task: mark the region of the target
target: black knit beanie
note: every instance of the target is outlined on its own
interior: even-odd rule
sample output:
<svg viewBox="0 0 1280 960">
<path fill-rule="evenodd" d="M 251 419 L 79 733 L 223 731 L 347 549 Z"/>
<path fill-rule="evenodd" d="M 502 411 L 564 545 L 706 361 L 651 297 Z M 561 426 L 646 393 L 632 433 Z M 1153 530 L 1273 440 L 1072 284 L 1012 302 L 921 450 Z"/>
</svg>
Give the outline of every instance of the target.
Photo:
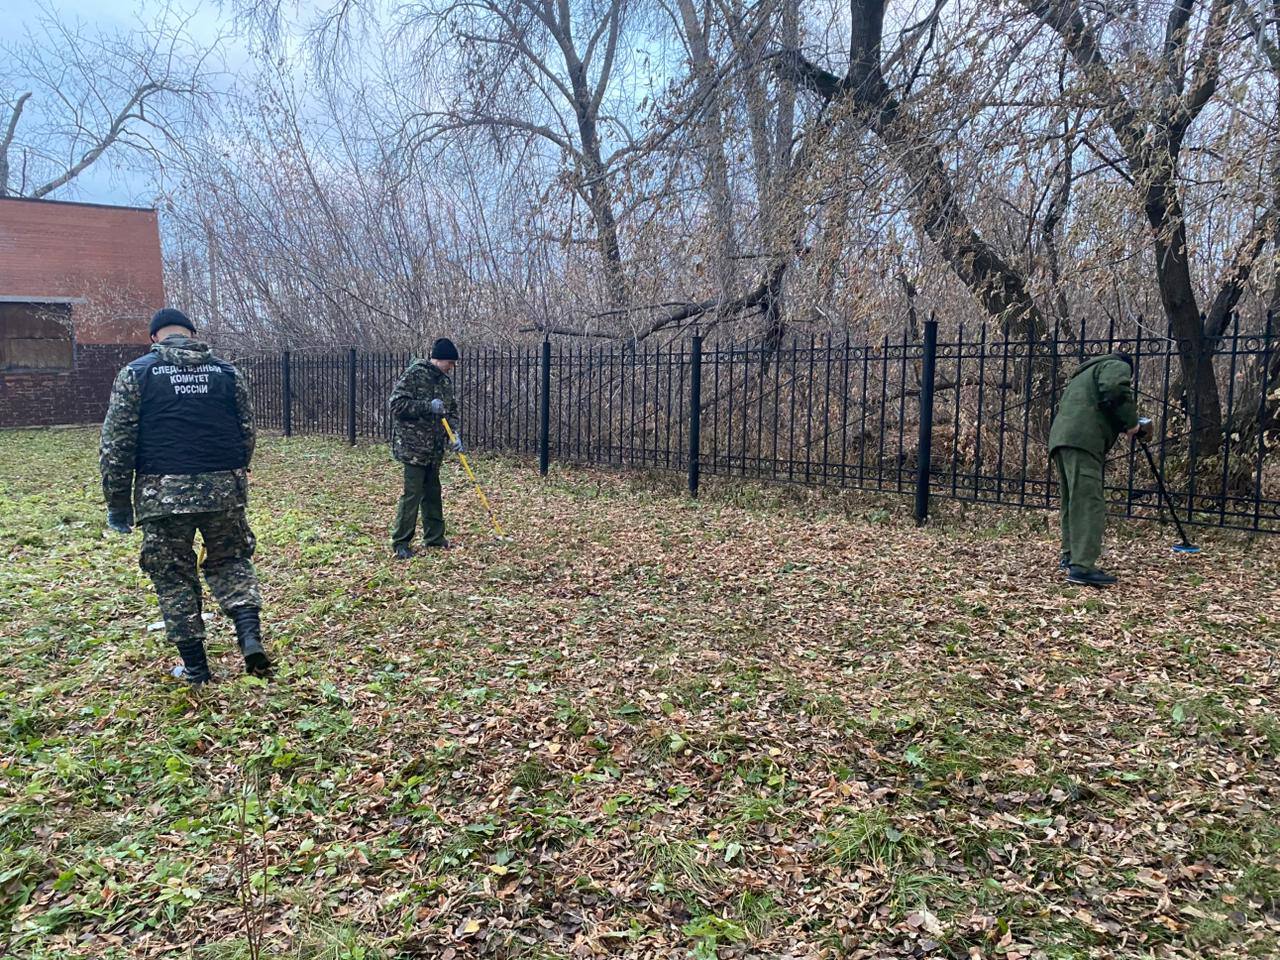
<svg viewBox="0 0 1280 960">
<path fill-rule="evenodd" d="M 447 338 L 439 338 L 434 343 L 430 355 L 430 359 L 439 360 L 457 361 L 459 357 L 457 349 L 453 342 Z"/>
<path fill-rule="evenodd" d="M 150 324 L 150 335 L 155 336 L 158 331 L 167 326 L 184 326 L 194 334 L 196 330 L 193 324 L 182 311 L 172 308 L 163 308 L 154 314 Z"/>
</svg>

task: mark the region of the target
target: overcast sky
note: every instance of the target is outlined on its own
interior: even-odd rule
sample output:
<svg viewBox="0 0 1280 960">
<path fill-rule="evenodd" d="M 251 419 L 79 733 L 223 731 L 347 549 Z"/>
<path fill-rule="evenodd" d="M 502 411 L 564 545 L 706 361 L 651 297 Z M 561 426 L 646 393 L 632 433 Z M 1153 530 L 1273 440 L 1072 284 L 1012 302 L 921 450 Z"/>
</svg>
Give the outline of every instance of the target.
<svg viewBox="0 0 1280 960">
<path fill-rule="evenodd" d="M 7 44 L 22 44 L 29 30 L 36 30 L 44 9 L 53 7 L 64 20 L 78 19 L 90 28 L 121 29 L 126 30 L 136 27 L 145 10 L 155 11 L 160 5 L 156 3 L 143 4 L 135 0 L 51 0 L 3 0 L 4 16 L 0 18 L 0 40 Z M 56 193 L 53 198 L 108 203 L 151 205 L 154 200 L 154 179 L 150 173 L 131 170 L 116 163 L 122 156 L 109 153 L 82 174 L 71 184 Z M 202 2 L 176 2 L 173 7 L 192 13 L 188 31 L 196 43 L 209 44 L 228 32 L 229 19 L 212 0 Z M 230 83 L 230 73 L 245 63 L 247 56 L 242 45 L 224 39 L 224 50 L 229 72 L 226 82 Z"/>
</svg>

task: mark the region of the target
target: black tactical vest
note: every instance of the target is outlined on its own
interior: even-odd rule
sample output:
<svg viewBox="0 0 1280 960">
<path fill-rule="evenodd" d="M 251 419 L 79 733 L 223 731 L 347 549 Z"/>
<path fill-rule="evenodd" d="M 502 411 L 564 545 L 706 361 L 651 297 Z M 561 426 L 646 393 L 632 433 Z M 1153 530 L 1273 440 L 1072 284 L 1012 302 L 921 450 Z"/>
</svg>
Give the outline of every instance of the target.
<svg viewBox="0 0 1280 960">
<path fill-rule="evenodd" d="M 129 363 L 129 368 L 139 383 L 141 400 L 136 470 L 139 474 L 192 474 L 239 469 L 247 466 L 245 442 L 237 411 L 234 369 L 231 364 L 211 357 L 205 362 L 191 366 L 180 366 L 167 362 L 154 352 Z"/>
</svg>

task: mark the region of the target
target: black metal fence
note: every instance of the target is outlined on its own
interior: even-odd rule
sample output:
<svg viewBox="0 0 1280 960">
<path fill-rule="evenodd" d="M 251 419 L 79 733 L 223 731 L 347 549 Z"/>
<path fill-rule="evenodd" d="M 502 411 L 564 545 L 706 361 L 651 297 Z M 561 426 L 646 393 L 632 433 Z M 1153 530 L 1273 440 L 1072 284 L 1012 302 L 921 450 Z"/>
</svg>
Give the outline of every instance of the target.
<svg viewBox="0 0 1280 960">
<path fill-rule="evenodd" d="M 1190 430 L 1201 418 L 1182 404 L 1177 343 L 1165 332 L 1091 338 L 1058 330 L 1037 344 L 990 337 L 985 325 L 939 340 L 936 324 L 929 322 L 918 341 L 906 335 L 869 345 L 820 339 L 709 344 L 696 336 L 679 343 L 544 344 L 528 348 L 465 347 L 454 377 L 460 405 L 460 431 L 470 447 L 537 457 L 544 472 L 551 461 L 681 472 L 695 496 L 703 474 L 914 495 L 918 519 L 925 519 L 930 495 L 1023 507 L 1056 507 L 1058 485 L 1045 448 L 1048 428 L 1069 374 L 1087 357 L 1121 350 L 1133 355 L 1140 408 L 1155 421 L 1152 445 L 1179 514 L 1193 523 L 1280 533 L 1280 473 L 1273 420 L 1280 382 L 1280 348 L 1269 317 L 1265 330 L 1241 334 L 1237 322 L 1220 343 L 1215 360 L 1222 410 L 1222 430 Z M 353 351 L 257 356 L 239 362 L 251 382 L 259 423 L 286 433 L 386 439 L 390 428 L 387 399 L 410 355 Z M 1123 441 L 1108 459 L 1106 489 L 1113 510 L 1128 517 L 1169 518 L 1144 457 Z"/>
</svg>

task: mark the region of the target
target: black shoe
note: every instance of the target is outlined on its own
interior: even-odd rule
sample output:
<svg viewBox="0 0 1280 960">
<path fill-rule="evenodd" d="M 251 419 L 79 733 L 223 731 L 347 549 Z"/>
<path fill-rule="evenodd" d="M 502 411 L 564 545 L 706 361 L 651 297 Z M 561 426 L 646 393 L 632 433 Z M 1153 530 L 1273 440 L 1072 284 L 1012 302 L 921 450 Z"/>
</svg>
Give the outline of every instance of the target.
<svg viewBox="0 0 1280 960">
<path fill-rule="evenodd" d="M 170 673 L 176 679 L 183 680 L 194 687 L 202 686 L 210 682 L 212 678 L 207 662 L 203 641 L 199 639 L 176 645 L 178 652 L 182 659 L 183 663 L 173 668 Z"/>
<path fill-rule="evenodd" d="M 1089 570 L 1076 565 L 1070 565 L 1066 579 L 1072 583 L 1100 588 L 1112 586 L 1118 582 L 1116 577 L 1099 569 Z"/>
<path fill-rule="evenodd" d="M 395 558 L 402 560 L 408 560 L 413 558 L 415 554 L 412 548 L 406 545 L 396 545 L 393 550 Z"/>
<path fill-rule="evenodd" d="M 238 644 L 245 662 L 246 673 L 258 677 L 271 677 L 273 667 L 264 650 L 261 639 L 260 617 L 258 608 L 246 607 L 231 611 L 237 635 Z"/>
<path fill-rule="evenodd" d="M 424 546 L 431 549 L 438 549 L 447 550 L 451 549 L 451 544 L 446 538 L 438 542 L 425 543 Z"/>
<path fill-rule="evenodd" d="M 1059 569 L 1062 571 L 1069 571 L 1070 567 L 1070 554 L 1065 552 L 1061 553 Z"/>
</svg>

